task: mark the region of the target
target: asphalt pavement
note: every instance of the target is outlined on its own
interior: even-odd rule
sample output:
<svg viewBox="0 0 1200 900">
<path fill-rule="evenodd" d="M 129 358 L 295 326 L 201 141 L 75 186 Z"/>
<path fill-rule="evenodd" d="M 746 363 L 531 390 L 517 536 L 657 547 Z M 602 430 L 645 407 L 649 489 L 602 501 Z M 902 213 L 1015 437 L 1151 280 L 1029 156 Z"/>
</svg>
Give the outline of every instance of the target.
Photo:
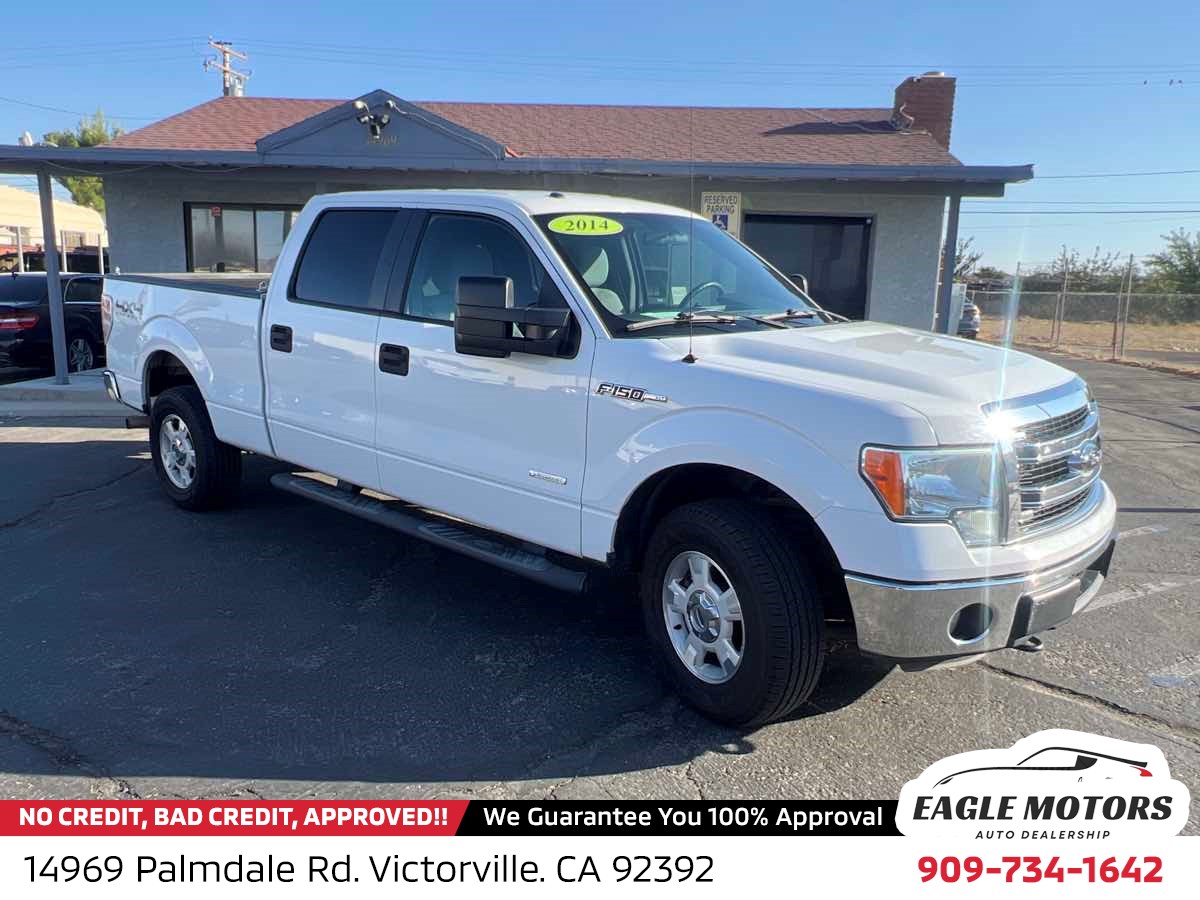
<svg viewBox="0 0 1200 900">
<path fill-rule="evenodd" d="M 836 644 L 818 692 L 792 719 L 746 733 L 715 726 L 684 707 L 654 679 L 636 615 L 614 583 L 581 601 L 271 489 L 267 479 L 281 464 L 248 456 L 242 503 L 232 510 L 194 515 L 175 509 L 155 483 L 143 429 L 127 429 L 119 418 L 44 419 L 0 416 L 0 798 L 117 797 L 839 798 L 890 798 L 926 765 L 953 752 L 1004 746 L 1045 727 L 1074 728 L 1159 745 L 1179 778 L 1200 795 L 1200 381 L 1148 370 L 1056 357 L 1089 379 L 1103 407 L 1107 479 L 1120 500 L 1122 539 L 1098 606 L 1050 635 L 1042 654 L 1003 651 L 969 666 L 905 673 Z M 1188 833 L 1200 833 L 1200 804 L 1194 804 Z"/>
</svg>

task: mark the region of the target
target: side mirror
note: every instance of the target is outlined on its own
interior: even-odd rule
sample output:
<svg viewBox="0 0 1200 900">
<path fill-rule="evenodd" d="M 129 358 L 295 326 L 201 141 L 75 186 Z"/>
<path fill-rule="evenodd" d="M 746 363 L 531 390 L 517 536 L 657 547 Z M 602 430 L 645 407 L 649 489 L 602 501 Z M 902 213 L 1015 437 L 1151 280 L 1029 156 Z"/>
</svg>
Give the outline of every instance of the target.
<svg viewBox="0 0 1200 900">
<path fill-rule="evenodd" d="M 513 287 L 511 278 L 496 276 L 463 276 L 458 280 L 454 324 L 456 351 L 463 354 L 496 358 L 506 357 L 512 352 L 549 356 L 560 356 L 566 347 L 571 323 L 571 314 L 568 308 L 513 307 Z M 520 336 L 514 326 L 520 326 Z"/>
<path fill-rule="evenodd" d="M 805 275 L 800 273 L 791 273 L 788 277 L 804 294 L 809 295 L 809 288 L 807 279 Z"/>
</svg>

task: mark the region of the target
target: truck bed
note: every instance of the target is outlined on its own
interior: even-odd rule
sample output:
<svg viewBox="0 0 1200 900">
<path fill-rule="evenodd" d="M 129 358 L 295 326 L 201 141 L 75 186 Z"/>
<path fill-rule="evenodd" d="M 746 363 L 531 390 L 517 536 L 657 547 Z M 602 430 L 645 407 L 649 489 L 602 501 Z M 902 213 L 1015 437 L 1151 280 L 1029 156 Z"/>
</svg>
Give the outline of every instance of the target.
<svg viewBox="0 0 1200 900">
<path fill-rule="evenodd" d="M 263 299 L 257 288 L 262 275 L 197 273 L 138 273 L 107 276 L 103 292 L 112 304 L 112 327 L 106 343 L 108 367 L 115 373 L 123 402 L 142 408 L 145 373 L 155 354 L 169 353 L 187 368 L 204 397 L 217 436 L 227 442 L 246 449 L 269 453 L 270 447 L 264 415 L 264 384 L 261 364 L 260 335 Z"/>
</svg>

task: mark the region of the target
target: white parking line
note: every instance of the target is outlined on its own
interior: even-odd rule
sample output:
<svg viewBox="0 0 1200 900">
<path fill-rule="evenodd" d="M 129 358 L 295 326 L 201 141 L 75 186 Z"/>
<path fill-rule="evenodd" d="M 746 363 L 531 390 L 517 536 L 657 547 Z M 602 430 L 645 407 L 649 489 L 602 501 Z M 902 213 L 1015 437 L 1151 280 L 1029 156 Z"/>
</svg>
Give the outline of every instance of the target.
<svg viewBox="0 0 1200 900">
<path fill-rule="evenodd" d="M 1200 576 L 1176 581 L 1166 581 L 1133 586 L 1102 595 L 1088 607 L 1090 611 L 1132 600 L 1146 597 L 1156 594 L 1200 583 Z"/>
<path fill-rule="evenodd" d="M 1146 525 L 1119 532 L 1117 536 L 1117 540 L 1123 540 L 1132 537 L 1138 537 L 1153 534 L 1163 533 L 1169 530 L 1167 526 L 1163 525 Z"/>
</svg>

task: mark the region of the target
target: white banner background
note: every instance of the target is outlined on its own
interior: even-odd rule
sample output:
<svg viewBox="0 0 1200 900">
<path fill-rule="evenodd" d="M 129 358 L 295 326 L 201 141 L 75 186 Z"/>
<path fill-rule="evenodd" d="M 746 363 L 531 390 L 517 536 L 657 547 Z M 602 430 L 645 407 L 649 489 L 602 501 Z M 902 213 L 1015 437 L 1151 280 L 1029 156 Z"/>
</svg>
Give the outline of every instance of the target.
<svg viewBox="0 0 1200 900">
<path fill-rule="evenodd" d="M 82 837 L 5 838 L 0 856 L 0 883 L 5 897 L 64 896 L 103 898 L 249 896 L 259 897 L 352 896 L 409 896 L 475 897 L 485 890 L 490 897 L 595 897 L 633 890 L 645 897 L 720 897 L 726 900 L 775 896 L 833 896 L 902 898 L 913 897 L 1029 897 L 1031 888 L 1039 897 L 1200 897 L 1200 837 L 1163 838 L 1148 845 L 1123 842 L 959 842 L 953 845 L 910 838 L 742 837 L 597 837 L 197 838 L 106 838 Z M 1060 856 L 1061 866 L 1080 865 L 1084 856 L 1117 857 L 1119 868 L 1129 856 L 1159 856 L 1162 860 L 1162 884 L 1088 882 L 1085 875 L 1029 885 L 986 874 L 973 883 L 922 882 L 917 862 L 922 856 L 947 857 L 980 856 L 985 866 L 1003 866 L 1002 856 L 1040 856 L 1044 868 L 1052 856 Z M 369 858 L 373 853 L 377 860 L 394 853 L 406 859 L 486 861 L 496 854 L 516 854 L 519 861 L 536 861 L 543 882 L 414 884 L 374 880 Z M 225 861 L 239 855 L 265 861 L 269 853 L 296 864 L 293 884 L 162 883 L 155 878 L 137 882 L 137 856 Z M 713 856 L 712 883 L 649 883 L 617 882 L 611 859 L 621 855 Z M 29 866 L 24 857 L 33 855 L 39 867 L 48 856 L 122 856 L 125 874 L 112 883 L 29 881 Z M 308 878 L 309 855 L 351 859 L 352 884 L 313 884 Z M 560 857 L 577 857 L 563 864 L 565 872 L 575 878 L 590 854 L 603 881 L 563 882 L 556 875 Z"/>
</svg>

